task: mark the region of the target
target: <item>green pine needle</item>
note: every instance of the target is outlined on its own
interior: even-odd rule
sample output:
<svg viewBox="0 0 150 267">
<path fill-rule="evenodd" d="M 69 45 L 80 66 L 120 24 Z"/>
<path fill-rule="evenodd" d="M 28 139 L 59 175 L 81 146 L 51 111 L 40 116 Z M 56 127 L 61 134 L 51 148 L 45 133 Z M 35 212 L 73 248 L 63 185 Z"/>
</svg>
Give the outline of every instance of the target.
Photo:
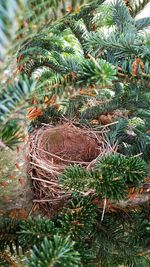
<svg viewBox="0 0 150 267">
<path fill-rule="evenodd" d="M 69 237 L 63 239 L 62 237 L 58 235 L 54 235 L 52 239 L 53 240 L 48 240 L 46 236 L 38 249 L 35 245 L 31 252 L 31 258 L 27 260 L 27 264 L 24 266 L 29 267 L 50 267 L 48 266 L 55 267 L 55 266 L 62 267 L 67 267 L 65 266 L 74 267 L 78 267 L 80 262 L 80 258 L 78 252 L 74 250 L 74 242 L 70 241 Z"/>
</svg>

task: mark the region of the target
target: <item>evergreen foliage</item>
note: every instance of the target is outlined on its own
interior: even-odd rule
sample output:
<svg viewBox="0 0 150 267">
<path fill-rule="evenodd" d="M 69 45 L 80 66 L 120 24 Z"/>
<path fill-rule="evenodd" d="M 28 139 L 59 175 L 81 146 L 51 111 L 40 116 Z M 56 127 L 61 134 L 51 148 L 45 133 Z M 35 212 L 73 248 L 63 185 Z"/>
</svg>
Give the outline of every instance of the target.
<svg viewBox="0 0 150 267">
<path fill-rule="evenodd" d="M 27 101 L 35 89 L 36 82 L 31 79 L 31 80 L 24 78 L 21 77 L 19 81 L 15 82 L 13 83 L 15 84 L 11 84 L 6 88 L 1 88 L 0 103 L 0 118 L 1 122 L 6 122 L 6 121 L 9 117 L 12 112 L 15 113 L 16 109 L 19 109 L 19 105 L 21 110 L 23 104 L 26 99 Z"/>
<path fill-rule="evenodd" d="M 134 0 L 136 1 L 132 0 L 127 1 L 129 2 L 129 7 L 128 5 L 129 9 L 129 10 L 133 16 L 136 16 L 146 5 L 146 3 L 147 5 L 149 1 L 147 0 Z"/>
<path fill-rule="evenodd" d="M 70 192 L 70 199 L 60 213 L 49 219 L 44 217 L 28 218 L 26 220 L 6 218 L 1 215 L 0 226 L 0 266 L 12 266 L 14 255 L 26 255 L 25 266 L 44 266 L 95 267 L 124 266 L 145 267 L 149 266 L 149 251 L 150 239 L 149 210 L 148 203 L 138 205 L 134 207 L 116 207 L 111 203 L 119 203 L 127 200 L 130 195 L 131 187 L 136 192 L 149 176 L 150 148 L 150 132 L 149 128 L 150 118 L 150 96 L 149 89 L 150 67 L 150 33 L 145 31 L 150 25 L 150 18 L 137 19 L 136 15 L 144 8 L 149 1 L 143 0 L 130 1 L 116 0 L 107 5 L 104 0 L 88 1 L 71 1 L 71 7 L 67 8 L 65 1 L 50 1 L 44 0 L 20 1 L 14 0 L 10 7 L 7 1 L 0 1 L 0 36 L 1 46 L 6 55 L 12 55 L 15 59 L 15 71 L 9 79 L 1 74 L 3 79 L 1 84 L 0 101 L 0 148 L 3 149 L 8 146 L 12 149 L 24 139 L 25 133 L 22 123 L 28 127 L 29 133 L 46 122 L 56 125 L 64 119 L 74 121 L 79 127 L 88 126 L 94 132 L 104 130 L 105 141 L 110 148 L 115 146 L 116 151 L 98 157 L 90 169 L 86 168 L 79 164 L 67 166 L 59 178 L 63 189 Z M 17 22 L 19 26 L 16 35 L 11 33 L 12 26 Z M 12 65 L 8 63 L 3 67 L 11 72 Z M 16 39 L 9 51 L 5 48 L 16 38 Z M 0 55 L 2 61 L 7 56 Z M 21 16 L 17 19 L 19 11 Z"/>
<path fill-rule="evenodd" d="M 31 248 L 31 255 L 27 260 L 27 257 L 25 266 L 47 266 L 51 265 L 66 266 L 69 262 L 70 266 L 118 266 L 123 264 L 125 266 L 148 266 L 149 258 L 148 254 L 149 242 L 149 215 L 148 206 L 144 206 L 142 210 L 126 212 L 121 210 L 116 212 L 106 212 L 103 221 L 101 221 L 101 214 L 95 204 L 91 204 L 89 201 L 90 199 L 84 196 L 82 199 L 77 196 L 73 196 L 73 200 L 69 203 L 68 208 L 65 208 L 60 215 L 58 220 L 54 217 L 51 221 L 45 218 L 32 219 L 30 218 L 26 221 L 8 219 L 1 217 L 1 222 L 6 223 L 7 219 L 7 228 L 5 227 L 6 232 L 3 231 L 4 225 L 1 229 L 1 236 L 7 245 L 11 248 L 12 240 L 18 244 L 18 248 L 21 247 L 25 250 Z M 36 242 L 33 242 L 32 238 L 26 238 L 30 233 Z M 46 234 L 46 228 L 50 234 Z M 18 253 L 21 252 L 19 248 Z"/>
<path fill-rule="evenodd" d="M 127 186 L 136 186 L 142 181 L 146 174 L 147 167 L 145 162 L 141 158 L 135 157 L 126 157 L 119 154 L 109 155 L 99 159 L 96 164 L 95 169 L 89 172 L 84 169 L 83 167 L 79 166 L 70 166 L 66 168 L 60 179 L 65 186 L 70 189 L 76 191 L 85 191 L 91 188 L 95 189 L 97 195 L 102 194 L 103 197 L 111 199 L 120 199 L 124 197 L 127 192 Z"/>
<path fill-rule="evenodd" d="M 44 236 L 45 237 L 51 238 L 56 232 L 55 228 L 54 227 L 54 223 L 50 221 L 39 217 L 40 218 L 29 218 L 27 222 L 26 221 L 22 221 L 22 222 L 20 225 L 19 239 L 20 241 L 21 247 L 22 245 L 30 248 L 36 244 L 37 246 L 40 245 L 43 240 Z"/>
<path fill-rule="evenodd" d="M 79 259 L 79 254 L 78 252 L 74 250 L 74 243 L 70 241 L 68 237 L 67 238 L 63 240 L 60 236 L 56 235 L 54 235 L 52 241 L 50 241 L 45 237 L 39 248 L 35 246 L 31 253 L 31 259 L 27 261 L 27 265 L 25 265 L 29 267 L 31 266 L 35 266 L 45 267 L 52 266 L 64 267 L 66 266 L 75 267 L 79 266 L 80 258 Z"/>
<path fill-rule="evenodd" d="M 97 209 L 96 205 L 90 203 L 90 198 L 77 196 L 73 196 L 73 200 L 69 201 L 67 207 L 65 207 L 60 215 L 59 222 L 61 225 L 62 230 L 64 234 L 69 234 L 73 240 L 82 242 L 82 241 L 90 236 L 93 230 L 93 228 L 96 222 L 97 212 L 96 214 Z"/>
</svg>

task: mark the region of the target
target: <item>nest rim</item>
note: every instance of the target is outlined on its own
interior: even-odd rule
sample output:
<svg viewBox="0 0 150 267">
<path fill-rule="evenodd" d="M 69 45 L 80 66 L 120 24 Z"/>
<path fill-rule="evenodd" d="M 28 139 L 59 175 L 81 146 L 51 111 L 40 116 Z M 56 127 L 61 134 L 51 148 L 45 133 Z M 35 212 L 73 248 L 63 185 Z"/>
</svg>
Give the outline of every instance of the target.
<svg viewBox="0 0 150 267">
<path fill-rule="evenodd" d="M 103 130 L 95 131 L 88 127 L 81 128 L 76 126 L 72 123 L 64 123 L 66 124 L 55 125 L 44 125 L 40 128 L 35 130 L 30 136 L 29 149 L 29 174 L 31 178 L 32 182 L 34 198 L 33 202 L 38 203 L 39 207 L 52 214 L 56 212 L 56 210 L 61 209 L 70 198 L 73 192 L 65 191 L 59 181 L 58 177 L 63 171 L 66 166 L 70 165 L 79 164 L 88 170 L 94 167 L 96 162 L 98 158 L 111 152 L 115 149 L 111 148 L 106 139 Z M 42 134 L 48 131 L 53 131 L 58 128 L 62 134 L 62 129 L 68 130 L 69 128 L 75 135 L 75 132 L 84 136 L 84 140 L 87 135 L 87 140 L 94 139 L 95 150 L 97 147 L 97 150 L 94 157 L 88 161 L 80 160 L 69 159 L 59 156 L 58 154 L 49 152 L 38 147 L 42 139 Z M 58 162 L 54 162 L 54 158 L 58 159 Z"/>
</svg>

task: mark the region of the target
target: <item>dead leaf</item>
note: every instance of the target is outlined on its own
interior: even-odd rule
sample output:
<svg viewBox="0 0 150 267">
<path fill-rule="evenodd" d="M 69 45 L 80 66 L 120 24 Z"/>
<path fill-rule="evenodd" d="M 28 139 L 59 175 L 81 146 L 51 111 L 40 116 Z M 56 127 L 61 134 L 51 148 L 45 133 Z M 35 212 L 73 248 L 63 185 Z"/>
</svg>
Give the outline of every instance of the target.
<svg viewBox="0 0 150 267">
<path fill-rule="evenodd" d="M 42 109 L 37 107 L 32 107 L 34 108 L 29 108 L 28 111 L 28 113 L 26 117 L 30 120 L 36 119 L 37 117 L 43 115 L 43 113 Z"/>
<path fill-rule="evenodd" d="M 26 211 L 23 209 L 14 209 L 10 211 L 8 215 L 9 217 L 17 219 L 26 219 L 28 215 Z"/>
<path fill-rule="evenodd" d="M 54 94 L 53 96 L 49 98 L 46 96 L 44 100 L 44 103 L 46 107 L 47 107 L 55 103 L 56 99 L 56 97 Z"/>
<path fill-rule="evenodd" d="M 137 76 L 138 74 L 139 66 L 141 68 L 142 72 L 143 73 L 144 73 L 145 67 L 143 62 L 139 57 L 137 58 L 136 58 L 134 62 L 132 64 L 132 74 L 133 76 Z"/>
</svg>

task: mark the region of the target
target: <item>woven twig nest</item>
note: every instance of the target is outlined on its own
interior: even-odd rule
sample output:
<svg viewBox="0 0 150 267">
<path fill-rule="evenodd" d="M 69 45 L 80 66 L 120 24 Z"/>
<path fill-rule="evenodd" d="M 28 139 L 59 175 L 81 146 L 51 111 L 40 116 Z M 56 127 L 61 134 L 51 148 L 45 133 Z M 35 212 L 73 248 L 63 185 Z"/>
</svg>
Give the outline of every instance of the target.
<svg viewBox="0 0 150 267">
<path fill-rule="evenodd" d="M 93 132 L 90 128 L 81 129 L 71 124 L 65 124 L 54 127 L 50 125 L 44 126 L 32 133 L 30 137 L 30 174 L 33 181 L 34 197 L 34 202 L 39 203 L 45 210 L 53 213 L 53 211 L 63 207 L 64 203 L 71 197 L 71 193 L 65 193 L 58 181 L 58 177 L 63 171 L 66 166 L 72 164 L 79 164 L 88 169 L 92 166 L 97 157 L 106 149 L 103 135 L 99 132 Z"/>
<path fill-rule="evenodd" d="M 29 173 L 32 179 L 34 198 L 33 202 L 45 211 L 47 216 L 51 216 L 58 213 L 68 201 L 72 194 L 71 192 L 65 191 L 59 182 L 58 178 L 66 167 L 71 164 L 79 164 L 88 170 L 94 167 L 97 160 L 99 158 L 110 153 L 116 153 L 118 148 L 117 145 L 111 146 L 105 137 L 104 132 L 108 131 L 108 127 L 102 127 L 103 130 L 99 131 L 95 131 L 88 128 L 79 128 L 72 124 L 66 123 L 58 126 L 46 125 L 42 126 L 41 128 L 36 130 L 30 135 L 29 140 L 30 145 L 29 148 L 29 156 L 30 162 Z M 150 198 L 145 194 L 137 193 L 136 199 L 132 197 L 124 201 L 116 202 L 112 202 L 112 206 L 117 208 L 120 207 L 133 206 L 147 202 Z M 98 199 L 99 207 L 103 209 L 103 202 Z M 90 192 L 84 192 L 87 194 L 91 194 L 91 190 Z"/>
</svg>

